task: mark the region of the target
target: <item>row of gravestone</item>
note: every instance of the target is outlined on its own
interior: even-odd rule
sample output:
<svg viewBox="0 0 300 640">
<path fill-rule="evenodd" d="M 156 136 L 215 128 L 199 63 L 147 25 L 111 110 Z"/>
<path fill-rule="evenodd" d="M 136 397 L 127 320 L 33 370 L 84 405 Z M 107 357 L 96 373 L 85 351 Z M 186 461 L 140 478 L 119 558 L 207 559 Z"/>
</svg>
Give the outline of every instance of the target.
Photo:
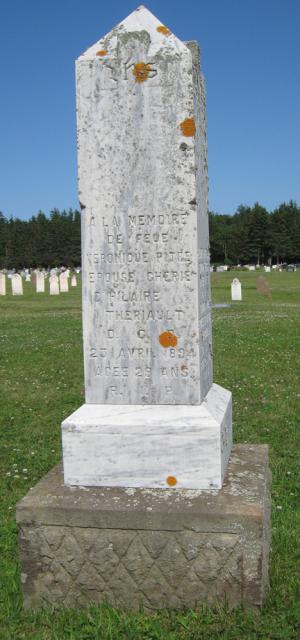
<svg viewBox="0 0 300 640">
<path fill-rule="evenodd" d="M 59 276 L 53 273 L 49 278 L 49 291 L 50 295 L 57 295 L 69 291 L 69 272 L 62 272 Z M 23 281 L 21 275 L 17 273 L 15 273 L 10 276 L 12 295 L 23 295 Z M 34 274 L 35 278 L 36 293 L 45 293 L 45 273 L 36 271 Z M 0 295 L 6 295 L 6 275 L 0 272 Z M 72 275 L 71 280 L 71 287 L 77 287 L 77 280 L 75 275 Z M 30 281 L 30 273 L 26 277 L 26 281 Z"/>
</svg>

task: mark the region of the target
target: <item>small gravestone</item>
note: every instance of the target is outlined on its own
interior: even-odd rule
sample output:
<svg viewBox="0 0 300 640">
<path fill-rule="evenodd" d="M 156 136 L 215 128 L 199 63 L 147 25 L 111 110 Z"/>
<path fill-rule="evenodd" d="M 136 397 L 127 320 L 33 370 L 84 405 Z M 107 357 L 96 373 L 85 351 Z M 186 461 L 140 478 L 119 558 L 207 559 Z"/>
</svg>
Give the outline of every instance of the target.
<svg viewBox="0 0 300 640">
<path fill-rule="evenodd" d="M 25 279 L 26 282 L 30 282 L 31 280 L 31 275 L 28 273 L 27 272 Z"/>
<path fill-rule="evenodd" d="M 12 295 L 23 295 L 23 285 L 22 278 L 20 274 L 13 274 L 11 278 Z"/>
<path fill-rule="evenodd" d="M 68 272 L 66 271 L 64 272 L 62 272 L 59 277 L 59 284 L 61 293 L 67 292 L 69 291 Z"/>
<path fill-rule="evenodd" d="M 59 279 L 57 275 L 53 274 L 54 275 L 50 275 L 49 279 L 50 295 L 57 295 L 60 293 L 59 288 Z"/>
<path fill-rule="evenodd" d="M 77 89 L 79 184 L 82 211 L 83 311 L 85 375 L 85 403 L 62 423 L 64 477 L 60 467 L 55 468 L 18 504 L 24 594 L 26 607 L 47 603 L 75 606 L 83 601 L 105 601 L 123 608 L 143 608 L 148 612 L 163 608 L 189 608 L 218 600 L 232 604 L 261 604 L 267 579 L 269 482 L 266 447 L 237 446 L 229 464 L 231 441 L 231 393 L 212 382 L 210 279 L 207 195 L 208 191 L 204 82 L 199 70 L 199 52 L 196 43 L 184 43 L 142 6 L 88 50 L 77 60 Z"/>
<path fill-rule="evenodd" d="M 6 296 L 6 277 L 4 273 L 0 272 L 0 295 L 4 296 L 5 294 Z"/>
<path fill-rule="evenodd" d="M 43 272 L 37 271 L 36 274 L 36 292 L 39 293 L 44 293 L 45 291 L 45 277 Z"/>
<path fill-rule="evenodd" d="M 250 265 L 248 268 L 249 271 L 255 271 L 256 269 L 257 268 L 253 265 Z"/>
<path fill-rule="evenodd" d="M 77 285 L 77 280 L 75 275 L 74 274 L 71 278 L 71 287 L 76 287 Z"/>
<path fill-rule="evenodd" d="M 270 273 L 271 271 L 271 267 L 269 266 L 264 266 L 264 270 L 266 273 Z"/>
<path fill-rule="evenodd" d="M 231 284 L 231 297 L 232 301 L 241 301 L 242 299 L 242 288 L 241 283 L 238 278 L 234 278 Z"/>
<path fill-rule="evenodd" d="M 262 276 L 259 276 L 257 279 L 256 284 L 257 292 L 260 294 L 268 297 L 271 298 L 271 291 L 268 284 L 266 279 Z"/>
</svg>

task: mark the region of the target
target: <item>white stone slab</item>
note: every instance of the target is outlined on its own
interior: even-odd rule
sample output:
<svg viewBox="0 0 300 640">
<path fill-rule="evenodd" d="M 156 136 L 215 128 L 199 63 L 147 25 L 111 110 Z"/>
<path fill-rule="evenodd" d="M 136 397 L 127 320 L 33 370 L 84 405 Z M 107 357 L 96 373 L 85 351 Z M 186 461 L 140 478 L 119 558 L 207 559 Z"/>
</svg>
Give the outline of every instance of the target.
<svg viewBox="0 0 300 640">
<path fill-rule="evenodd" d="M 62 272 L 59 277 L 59 284 L 61 293 L 66 292 L 70 291 L 69 290 L 68 273 L 66 272 Z"/>
<path fill-rule="evenodd" d="M 13 274 L 11 278 L 12 295 L 23 295 L 23 283 L 20 274 Z"/>
<path fill-rule="evenodd" d="M 201 405 L 187 406 L 147 405 L 141 406 L 91 405 L 85 404 L 62 423 L 63 454 L 65 483 L 70 485 L 136 487 L 184 488 L 201 489 L 217 489 L 221 487 L 228 460 L 232 442 L 231 429 L 231 393 L 214 384 Z"/>
<path fill-rule="evenodd" d="M 6 295 L 6 277 L 4 273 L 0 272 L 0 295 Z"/>
<path fill-rule="evenodd" d="M 77 285 L 77 280 L 75 275 L 73 275 L 71 279 L 71 287 L 76 287 Z"/>
<path fill-rule="evenodd" d="M 141 6 L 110 33 L 85 52 L 77 61 L 78 168 L 82 221 L 83 309 L 85 375 L 86 401 L 90 403 L 131 404 L 200 404 L 212 384 L 209 252 L 208 248 L 207 177 L 204 95 L 203 81 L 199 71 L 197 45 L 185 45 L 173 35 L 163 32 L 161 22 Z"/>
<path fill-rule="evenodd" d="M 234 278 L 231 284 L 231 297 L 232 301 L 241 301 L 242 299 L 242 288 L 241 283 L 238 278 Z"/>
<path fill-rule="evenodd" d="M 59 295 L 60 291 L 59 290 L 59 279 L 57 275 L 53 274 L 54 275 L 50 275 L 49 280 L 50 295 Z"/>
<path fill-rule="evenodd" d="M 45 291 L 45 280 L 44 273 L 39 271 L 37 271 L 36 274 L 36 292 L 39 293 L 44 293 Z"/>
</svg>

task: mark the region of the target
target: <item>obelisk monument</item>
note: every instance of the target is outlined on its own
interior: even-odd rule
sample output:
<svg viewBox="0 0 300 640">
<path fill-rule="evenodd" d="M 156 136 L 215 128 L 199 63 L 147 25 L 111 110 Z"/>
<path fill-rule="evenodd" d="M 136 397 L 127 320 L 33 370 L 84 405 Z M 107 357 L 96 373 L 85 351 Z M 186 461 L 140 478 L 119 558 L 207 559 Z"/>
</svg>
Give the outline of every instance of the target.
<svg viewBox="0 0 300 640">
<path fill-rule="evenodd" d="M 86 402 L 62 423 L 64 478 L 60 464 L 50 471 L 17 505 L 23 595 L 26 608 L 42 605 L 73 607 L 102 602 L 125 609 L 143 610 L 150 613 L 162 609 L 188 609 L 210 604 L 261 606 L 268 584 L 268 559 L 270 535 L 270 475 L 266 445 L 235 445 L 224 480 L 231 447 L 231 394 L 212 382 L 206 139 L 204 83 L 200 74 L 198 46 L 194 43 L 182 43 L 144 7 L 140 7 L 77 60 L 77 83 L 79 184 L 82 220 L 83 319 Z"/>
<path fill-rule="evenodd" d="M 142 5 L 108 34 L 80 56 L 77 62 L 77 110 L 79 195 L 82 211 L 82 253 L 85 404 L 62 423 L 65 484 L 79 485 L 178 488 L 221 488 L 231 446 L 231 394 L 212 382 L 207 156 L 204 83 L 199 67 L 198 44 L 181 42 Z"/>
</svg>

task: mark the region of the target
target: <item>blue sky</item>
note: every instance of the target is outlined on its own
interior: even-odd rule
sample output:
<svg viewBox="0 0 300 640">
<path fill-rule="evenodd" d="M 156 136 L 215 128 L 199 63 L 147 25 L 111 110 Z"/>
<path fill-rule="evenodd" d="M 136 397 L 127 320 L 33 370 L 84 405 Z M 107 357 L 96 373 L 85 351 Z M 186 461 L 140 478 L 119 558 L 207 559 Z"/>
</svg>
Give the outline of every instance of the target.
<svg viewBox="0 0 300 640">
<path fill-rule="evenodd" d="M 199 42 L 202 54 L 202 68 L 206 77 L 210 195 L 210 209 L 222 213 L 233 213 L 240 204 L 252 204 L 257 201 L 271 210 L 283 201 L 293 199 L 300 203 L 300 0 L 164 0 L 149 0 L 145 5 L 182 40 L 194 39 Z M 74 67 L 75 58 L 136 8 L 140 2 L 81 0 L 2 0 L 0 15 L 0 210 L 7 216 L 11 215 L 27 219 L 42 209 L 47 215 L 54 206 L 60 209 L 78 207 L 77 190 Z"/>
</svg>

